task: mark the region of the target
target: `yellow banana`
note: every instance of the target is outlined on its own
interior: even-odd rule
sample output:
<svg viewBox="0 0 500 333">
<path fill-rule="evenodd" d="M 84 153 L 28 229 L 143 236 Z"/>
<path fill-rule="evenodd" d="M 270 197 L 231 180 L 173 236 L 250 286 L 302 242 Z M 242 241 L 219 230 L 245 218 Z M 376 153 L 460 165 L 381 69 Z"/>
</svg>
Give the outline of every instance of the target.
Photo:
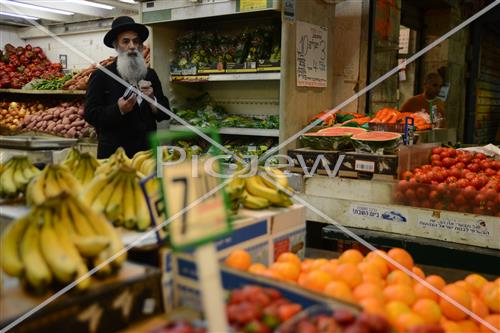
<svg viewBox="0 0 500 333">
<path fill-rule="evenodd" d="M 149 158 L 143 162 L 141 166 L 140 170 L 143 174 L 148 175 L 152 174 L 156 169 L 156 159 L 152 158 Z"/>
<path fill-rule="evenodd" d="M 42 213 L 43 222 L 40 232 L 40 244 L 42 255 L 56 278 L 62 283 L 68 283 L 73 280 L 77 273 L 78 267 L 78 263 L 73 260 L 65 250 L 57 236 L 57 235 L 53 226 L 52 211 L 50 208 L 45 208 Z"/>
<path fill-rule="evenodd" d="M 110 242 L 108 237 L 102 235 L 86 236 L 80 236 L 76 235 L 71 238 L 73 243 L 78 250 L 80 254 L 86 257 L 96 257 L 109 246 Z"/>
<path fill-rule="evenodd" d="M 65 205 L 61 205 L 61 219 L 66 219 L 72 221 L 74 228 L 79 236 L 87 237 L 91 237 L 96 235 L 96 231 L 88 221 L 89 221 L 86 213 L 82 212 L 79 208 L 75 203 L 76 199 L 68 198 Z"/>
<path fill-rule="evenodd" d="M 97 196 L 93 202 L 91 207 L 95 210 L 99 212 L 104 212 L 104 211 L 109 200 L 113 194 L 115 190 L 115 186 L 121 178 L 120 174 L 117 169 L 114 172 L 108 175 L 108 184 L 102 188 L 101 193 L 97 195 Z"/>
<path fill-rule="evenodd" d="M 24 177 L 23 169 L 23 165 L 22 159 L 16 158 L 14 161 L 13 169 L 14 167 L 13 176 L 13 180 L 15 184 L 16 188 L 16 192 L 22 191 L 25 189 L 26 185 L 26 181 Z"/>
<path fill-rule="evenodd" d="M 52 282 L 52 274 L 42 254 L 41 249 L 40 233 L 39 228 L 38 221 L 34 221 L 28 226 L 20 245 L 20 255 L 23 262 L 24 270 L 24 275 L 30 286 L 34 288 L 37 292 L 43 290 Z"/>
<path fill-rule="evenodd" d="M 65 252 L 77 265 L 77 273 L 75 279 L 82 277 L 89 272 L 85 262 L 78 251 L 67 232 L 67 231 L 61 221 L 56 219 L 54 223 L 54 229 L 57 237 L 61 245 Z M 85 277 L 87 278 L 81 280 L 76 286 L 77 289 L 82 290 L 87 289 L 90 284 L 90 277 Z"/>
<path fill-rule="evenodd" d="M 107 216 L 108 220 L 115 222 L 119 225 L 123 224 L 123 210 L 124 206 L 123 197 L 127 182 L 127 178 L 128 176 L 125 171 L 120 171 L 117 177 L 120 177 L 116 181 L 113 187 L 113 191 L 109 199 L 105 205 L 104 210 L 105 215 Z"/>
<path fill-rule="evenodd" d="M 138 171 L 142 170 L 141 169 L 141 165 L 143 164 L 143 162 L 152 157 L 152 153 L 149 149 L 148 151 L 142 151 L 135 154 L 131 162 L 131 167 Z"/>
<path fill-rule="evenodd" d="M 107 260 L 111 255 L 109 251 L 110 250 L 103 250 L 98 256 L 93 259 L 93 263 L 94 267 L 96 267 L 107 261 Z M 112 268 L 110 263 L 106 263 L 96 271 L 96 275 L 99 277 L 106 277 L 112 274 Z"/>
<path fill-rule="evenodd" d="M 133 176 L 129 176 L 124 187 L 123 200 L 123 221 L 126 227 L 132 226 L 133 227 L 136 223 L 136 218 L 137 214 L 136 214 L 134 201 L 135 199 L 133 183 L 134 179 Z"/>
<path fill-rule="evenodd" d="M 58 181 L 62 189 L 68 193 L 79 193 L 82 191 L 82 187 L 78 181 L 66 167 L 58 166 L 58 167 L 55 171 L 56 174 L 58 178 Z"/>
<path fill-rule="evenodd" d="M 54 166 L 50 165 L 48 165 L 44 171 L 46 175 L 44 179 L 44 195 L 46 199 L 59 195 L 62 191 L 61 186 L 58 180 L 58 176 L 54 170 Z"/>
<path fill-rule="evenodd" d="M 246 191 L 245 190 L 242 194 L 242 203 L 245 208 L 254 209 L 262 209 L 266 208 L 270 206 L 270 201 L 262 197 L 260 197 L 252 195 Z"/>
<path fill-rule="evenodd" d="M 245 180 L 239 177 L 235 176 L 231 180 L 225 188 L 226 192 L 231 200 L 237 199 L 237 198 L 241 196 L 242 193 L 245 188 Z"/>
<path fill-rule="evenodd" d="M 86 187 L 81 196 L 82 201 L 86 204 L 90 206 L 91 206 L 94 201 L 97 197 L 102 191 L 104 187 L 108 185 L 109 181 L 109 178 L 103 175 L 96 175 L 96 176 Z"/>
<path fill-rule="evenodd" d="M 71 148 L 70 150 L 61 164 L 69 168 L 69 169 L 73 169 L 73 168 L 75 164 L 78 160 L 80 156 L 80 152 L 75 148 Z"/>
<path fill-rule="evenodd" d="M 42 204 L 45 200 L 44 187 L 47 174 L 45 171 L 43 171 L 33 178 L 32 178 L 27 187 L 26 193 L 26 197 L 28 205 L 37 205 Z"/>
<path fill-rule="evenodd" d="M 151 225 L 151 221 L 146 201 L 137 179 L 134 177 L 132 180 L 132 184 L 134 191 L 134 200 L 137 224 L 136 225 L 137 229 L 141 230 L 145 230 Z"/>
<path fill-rule="evenodd" d="M 258 197 L 264 198 L 268 200 L 273 204 L 278 204 L 282 202 L 282 197 L 276 189 L 272 189 L 264 185 L 259 176 L 252 176 L 246 179 L 246 188 L 249 193 Z"/>
<path fill-rule="evenodd" d="M 17 189 L 16 184 L 14 180 L 14 173 L 15 169 L 13 168 L 12 164 L 9 165 L 10 160 L 6 165 L 1 175 L 0 176 L 0 186 L 2 187 L 2 191 L 5 196 L 10 197 L 15 196 L 17 193 Z"/>
<path fill-rule="evenodd" d="M 5 272 L 11 276 L 20 276 L 23 271 L 23 263 L 18 250 L 20 242 L 23 237 L 25 232 L 31 221 L 30 214 L 28 214 L 13 222 L 7 226 L 0 238 L 0 266 Z"/>
</svg>

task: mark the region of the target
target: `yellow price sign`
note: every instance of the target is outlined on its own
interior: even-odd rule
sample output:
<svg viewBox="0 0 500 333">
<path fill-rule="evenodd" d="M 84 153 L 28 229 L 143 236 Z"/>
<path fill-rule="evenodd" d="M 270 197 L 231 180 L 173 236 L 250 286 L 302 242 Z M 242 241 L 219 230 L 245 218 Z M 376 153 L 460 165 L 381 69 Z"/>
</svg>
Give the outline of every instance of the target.
<svg viewBox="0 0 500 333">
<path fill-rule="evenodd" d="M 267 2 L 269 2 L 266 0 L 240 0 L 239 5 L 239 10 L 242 12 L 246 11 L 250 11 L 264 9 L 268 8 Z"/>
<path fill-rule="evenodd" d="M 226 233 L 230 230 L 225 199 L 222 187 L 218 188 L 220 181 L 214 174 L 210 174 L 204 167 L 209 164 L 208 158 L 196 160 L 188 160 L 181 163 L 175 163 L 163 166 L 163 187 L 166 198 L 166 210 L 170 218 L 175 217 L 169 224 L 169 231 L 173 248 L 182 248 L 194 246 L 209 242 Z"/>
</svg>

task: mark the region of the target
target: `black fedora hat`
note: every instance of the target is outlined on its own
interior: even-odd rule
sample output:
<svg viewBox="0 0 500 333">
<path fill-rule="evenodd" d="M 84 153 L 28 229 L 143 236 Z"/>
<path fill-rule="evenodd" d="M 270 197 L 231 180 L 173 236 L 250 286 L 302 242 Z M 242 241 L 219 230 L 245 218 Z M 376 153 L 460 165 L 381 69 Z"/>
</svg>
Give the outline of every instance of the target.
<svg viewBox="0 0 500 333">
<path fill-rule="evenodd" d="M 131 17 L 127 16 L 120 16 L 115 19 L 112 23 L 111 30 L 105 35 L 104 40 L 104 44 L 109 47 L 114 48 L 113 43 L 121 32 L 128 31 L 133 31 L 137 32 L 140 38 L 143 42 L 147 39 L 149 35 L 149 31 L 145 25 L 135 22 Z"/>
</svg>

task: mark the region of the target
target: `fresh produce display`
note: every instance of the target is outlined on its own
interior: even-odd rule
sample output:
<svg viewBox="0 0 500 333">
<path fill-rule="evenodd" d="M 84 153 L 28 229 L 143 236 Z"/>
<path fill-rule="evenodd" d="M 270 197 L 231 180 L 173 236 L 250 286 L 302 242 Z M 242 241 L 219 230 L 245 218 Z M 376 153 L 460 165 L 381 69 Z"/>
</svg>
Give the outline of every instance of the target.
<svg viewBox="0 0 500 333">
<path fill-rule="evenodd" d="M 302 135 L 300 139 L 301 143 L 304 147 L 309 147 L 314 149 L 335 150 L 347 150 L 352 149 L 352 144 L 351 139 L 352 135 L 359 133 L 363 133 L 367 131 L 361 128 L 347 127 L 330 127 L 328 128 L 322 129 L 316 132 L 306 133 Z"/>
<path fill-rule="evenodd" d="M 232 179 L 226 187 L 226 192 L 229 196 L 232 202 L 233 210 L 236 210 L 240 201 L 245 208 L 254 209 L 264 209 L 270 206 L 287 207 L 292 205 L 293 203 L 287 193 L 274 184 L 274 182 L 278 184 L 285 189 L 290 190 L 288 186 L 288 177 L 280 170 L 275 168 L 267 167 L 262 169 L 258 174 L 250 176 L 240 176 L 238 171 L 234 174 Z"/>
<path fill-rule="evenodd" d="M 395 153 L 397 149 L 401 143 L 401 134 L 397 133 L 376 131 L 372 131 L 368 132 L 360 133 L 355 134 L 350 138 L 356 150 L 365 151 L 371 153 L 380 154 L 384 153 L 388 154 Z"/>
<path fill-rule="evenodd" d="M 400 112 L 398 110 L 389 108 L 383 108 L 376 113 L 374 118 L 368 122 L 372 123 L 385 124 L 393 125 L 396 124 L 404 124 L 407 117 L 413 118 L 416 129 L 420 131 L 427 130 L 432 128 L 431 124 L 418 113 Z"/>
<path fill-rule="evenodd" d="M 72 78 L 73 74 L 66 74 L 65 76 L 48 79 L 35 79 L 31 81 L 27 84 L 22 87 L 23 90 L 60 90 L 66 82 Z"/>
<path fill-rule="evenodd" d="M 114 168 L 108 173 L 102 173 L 97 175 L 88 185 L 82 194 L 82 198 L 85 203 L 97 212 L 101 212 L 111 221 L 116 225 L 123 226 L 128 229 L 146 230 L 150 226 L 151 221 L 146 201 L 140 186 L 136 170 L 124 165 Z"/>
<path fill-rule="evenodd" d="M 3 51 L 0 50 L 0 88 L 8 88 L 19 89 L 24 85 L 34 79 L 50 79 L 65 76 L 61 71 L 62 66 L 58 63 L 52 63 L 47 59 L 45 54 L 40 47 L 32 47 L 29 43 L 24 47 L 21 46 L 15 47 L 11 44 L 6 44 Z"/>
<path fill-rule="evenodd" d="M 278 26 L 265 26 L 250 30 L 247 28 L 236 36 L 226 35 L 203 31 L 191 31 L 179 37 L 176 42 L 175 57 L 172 64 L 175 68 L 189 68 L 193 66 L 203 66 L 230 63 L 241 64 L 245 62 L 254 62 L 258 60 L 268 60 L 274 62 L 280 61 L 280 30 Z"/>
<path fill-rule="evenodd" d="M 148 150 L 149 151 L 141 151 L 136 153 L 131 160 L 131 167 L 137 171 L 144 175 L 149 175 L 153 173 L 156 169 L 156 160 L 152 151 Z"/>
<path fill-rule="evenodd" d="M 346 309 L 339 309 L 333 310 L 323 309 L 319 307 L 313 307 L 306 310 L 295 318 L 283 324 L 276 332 L 279 333 L 302 333 L 306 332 L 313 333 L 357 332 L 376 333 L 388 333 L 392 331 L 391 326 L 384 317 L 370 313 L 362 313 L 357 317 L 350 311 Z"/>
<path fill-rule="evenodd" d="M 120 146 L 110 157 L 102 161 L 102 162 L 95 172 L 96 176 L 102 174 L 107 175 L 112 172 L 119 167 L 124 166 L 131 167 L 131 161 L 126 154 L 124 149 Z"/>
<path fill-rule="evenodd" d="M 0 267 L 9 275 L 20 278 L 28 289 L 36 293 L 43 293 L 53 284 L 67 284 L 72 282 L 87 273 L 89 268 L 88 262 L 98 265 L 122 249 L 123 245 L 117 232 L 106 220 L 104 216 L 95 212 L 71 195 L 64 193 L 56 197 L 45 201 L 42 205 L 34 207 L 29 213 L 8 225 L 0 239 Z M 119 268 L 127 257 L 123 254 L 110 263 L 105 265 L 98 273 L 102 275 L 111 273 L 113 269 Z M 87 289 L 91 281 L 87 278 L 79 282 L 75 288 L 81 290 Z"/>
<path fill-rule="evenodd" d="M 75 195 L 81 192 L 82 187 L 73 174 L 72 171 L 64 166 L 55 164 L 47 164 L 43 170 L 30 181 L 26 189 L 26 197 L 28 205 L 40 205 L 48 199 L 64 192 L 75 194 Z"/>
<path fill-rule="evenodd" d="M 80 72 L 76 74 L 70 79 L 66 81 L 62 87 L 63 90 L 86 90 L 87 88 L 88 81 L 92 72 L 96 70 L 97 66 L 94 64 L 89 67 L 80 71 Z M 144 45 L 143 54 L 147 67 L 151 66 L 150 65 L 150 48 L 146 45 Z M 117 57 L 111 56 L 106 59 L 99 62 L 99 65 L 106 66 L 112 63 L 116 60 Z"/>
<path fill-rule="evenodd" d="M 8 162 L 4 164 L 0 170 L 0 198 L 15 198 L 24 193 L 28 184 L 34 176 L 35 177 L 40 171 L 29 161 L 27 156 L 13 156 Z"/>
<path fill-rule="evenodd" d="M 0 128 L 2 127 L 6 128 L 11 131 L 14 131 L 18 129 L 22 126 L 25 116 L 33 114 L 46 109 L 47 107 L 37 101 L 33 102 L 24 102 L 4 101 L 0 103 Z"/>
<path fill-rule="evenodd" d="M 74 177 L 79 181 L 82 186 L 85 186 L 93 180 L 96 169 L 99 167 L 99 163 L 95 157 L 89 153 L 80 153 L 76 148 L 72 148 L 68 154 L 65 159 L 61 164 L 71 170 L 72 170 Z"/>
<path fill-rule="evenodd" d="M 489 332 L 487 329 L 442 297 L 385 259 L 382 255 L 387 256 L 414 274 L 477 315 L 500 328 L 500 276 L 493 281 L 489 281 L 479 274 L 470 274 L 462 280 L 448 283 L 438 275 L 426 275 L 422 269 L 415 265 L 412 257 L 405 249 L 393 248 L 386 252 L 380 250 L 370 252 L 365 257 L 359 250 L 351 249 L 344 252 L 336 259 L 308 259 L 302 260 L 296 255 L 289 252 L 281 254 L 269 268 L 259 263 L 252 263 L 252 258 L 249 253 L 243 250 L 235 250 L 225 260 L 226 265 L 252 273 L 296 284 L 305 288 L 347 301 L 356 303 L 362 306 L 365 312 L 385 317 L 398 332 L 428 332 L 417 329 L 418 325 L 440 325 L 445 332 L 478 332 L 481 326 L 481 332 Z"/>
<path fill-rule="evenodd" d="M 481 153 L 476 153 L 444 147 L 437 147 L 432 149 L 429 164 L 402 173 L 402 178 L 395 188 L 394 199 L 396 203 L 419 207 L 471 213 L 482 215 L 500 216 L 500 162 Z"/>
<path fill-rule="evenodd" d="M 57 106 L 37 113 L 25 116 L 23 123 L 23 129 L 27 131 L 34 131 L 46 133 L 58 136 L 63 136 L 69 138 L 94 137 L 96 136 L 94 128 L 83 119 L 84 107 L 83 102 L 63 102 Z"/>
</svg>

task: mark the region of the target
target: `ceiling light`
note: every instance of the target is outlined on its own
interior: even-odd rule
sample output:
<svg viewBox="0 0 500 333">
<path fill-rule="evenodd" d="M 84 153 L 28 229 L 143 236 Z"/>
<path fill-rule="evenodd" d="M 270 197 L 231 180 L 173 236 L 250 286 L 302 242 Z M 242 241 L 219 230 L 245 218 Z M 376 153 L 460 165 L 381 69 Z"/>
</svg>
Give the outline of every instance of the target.
<svg viewBox="0 0 500 333">
<path fill-rule="evenodd" d="M 119 0 L 120 2 L 132 4 L 136 4 L 138 3 L 134 0 Z"/>
<path fill-rule="evenodd" d="M 39 18 L 31 16 L 18 14 L 7 12 L 0 11 L 0 15 L 8 16 L 13 17 L 26 19 L 33 20 L 38 20 Z"/>
<path fill-rule="evenodd" d="M 114 9 L 114 7 L 109 5 L 99 3 L 91 1 L 81 0 L 70 0 L 70 2 L 77 4 L 85 5 L 94 7 L 99 8 L 110 10 Z"/>
<path fill-rule="evenodd" d="M 11 0 L 0 0 L 0 4 L 4 4 L 8 6 L 13 6 L 32 9 L 41 11 L 54 13 L 64 15 L 72 15 L 75 13 L 68 11 L 67 11 L 51 8 L 34 5 L 26 3 L 10 1 Z"/>
</svg>

